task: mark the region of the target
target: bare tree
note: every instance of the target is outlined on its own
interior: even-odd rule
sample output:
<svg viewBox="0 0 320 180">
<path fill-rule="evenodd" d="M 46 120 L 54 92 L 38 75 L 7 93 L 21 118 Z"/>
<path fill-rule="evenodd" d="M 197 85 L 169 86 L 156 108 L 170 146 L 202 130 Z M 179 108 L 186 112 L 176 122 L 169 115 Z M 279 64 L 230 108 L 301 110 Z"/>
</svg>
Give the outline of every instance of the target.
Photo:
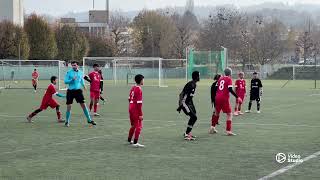
<svg viewBox="0 0 320 180">
<path fill-rule="evenodd" d="M 128 51 L 130 40 L 130 36 L 128 31 L 128 27 L 130 22 L 130 19 L 122 15 L 121 12 L 113 12 L 110 18 L 110 27 L 111 35 L 115 45 L 116 49 L 115 55 L 118 56 L 122 56 L 126 54 L 127 56 L 129 49 Z"/>
<path fill-rule="evenodd" d="M 252 54 L 256 62 L 262 65 L 267 64 L 274 63 L 284 52 L 284 48 L 285 40 L 281 39 L 284 33 L 284 28 L 283 24 L 276 20 L 272 20 L 274 21 L 270 23 L 263 23 L 259 24 L 254 28 L 253 33 L 254 38 L 253 39 L 251 43 L 253 52 Z"/>
<path fill-rule="evenodd" d="M 312 40 L 310 32 L 306 31 L 300 35 L 298 40 L 296 44 L 297 48 L 297 51 L 302 54 L 304 60 L 304 64 L 306 64 L 308 58 L 310 58 L 312 53 L 312 49 L 314 44 L 313 45 L 313 40 Z"/>
</svg>

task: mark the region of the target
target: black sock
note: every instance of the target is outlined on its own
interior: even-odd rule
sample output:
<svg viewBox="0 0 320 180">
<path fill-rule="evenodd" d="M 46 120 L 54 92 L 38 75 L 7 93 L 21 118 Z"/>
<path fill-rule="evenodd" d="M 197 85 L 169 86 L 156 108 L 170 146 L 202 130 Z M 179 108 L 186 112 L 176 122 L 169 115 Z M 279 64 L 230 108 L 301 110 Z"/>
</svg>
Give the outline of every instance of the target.
<svg viewBox="0 0 320 180">
<path fill-rule="evenodd" d="M 257 105 L 257 111 L 260 111 L 260 102 L 258 100 Z"/>
<path fill-rule="evenodd" d="M 192 128 L 191 127 L 187 127 L 186 132 L 186 134 L 189 134 L 192 130 Z"/>
<path fill-rule="evenodd" d="M 138 143 L 138 139 L 134 139 L 134 144 L 137 144 Z"/>
<path fill-rule="evenodd" d="M 131 142 L 131 138 L 128 138 L 128 142 Z"/>
<path fill-rule="evenodd" d="M 251 110 L 252 102 L 250 100 L 248 110 Z"/>
</svg>

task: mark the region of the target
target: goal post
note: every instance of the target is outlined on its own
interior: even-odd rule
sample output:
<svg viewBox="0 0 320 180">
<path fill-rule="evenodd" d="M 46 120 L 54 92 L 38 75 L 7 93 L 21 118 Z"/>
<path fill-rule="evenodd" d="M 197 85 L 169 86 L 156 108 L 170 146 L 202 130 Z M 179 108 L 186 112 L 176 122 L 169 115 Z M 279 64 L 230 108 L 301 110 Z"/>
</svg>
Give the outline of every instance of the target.
<svg viewBox="0 0 320 180">
<path fill-rule="evenodd" d="M 33 89 L 31 81 L 32 79 L 32 73 L 36 68 L 39 73 L 39 78 L 38 87 L 41 89 L 46 89 L 50 81 L 51 76 L 57 76 L 58 80 L 57 89 L 61 90 L 63 86 L 63 80 L 62 76 L 64 76 L 65 64 L 63 61 L 57 60 L 18 60 L 4 59 L 0 59 L 0 88 L 5 89 Z"/>
<path fill-rule="evenodd" d="M 180 77 L 178 78 L 181 79 L 181 77 L 185 78 L 186 60 L 174 59 L 164 59 L 157 57 L 83 57 L 83 70 L 86 75 L 93 70 L 93 64 L 99 64 L 101 68 L 103 74 L 104 80 L 108 84 L 120 86 L 123 85 L 129 85 L 134 84 L 134 76 L 138 74 L 144 75 L 145 79 L 145 86 L 166 87 L 168 86 L 168 82 L 166 78 Z M 174 72 L 177 73 L 181 72 L 184 73 L 179 75 L 173 76 Z M 180 66 L 184 70 L 182 72 Z"/>
</svg>

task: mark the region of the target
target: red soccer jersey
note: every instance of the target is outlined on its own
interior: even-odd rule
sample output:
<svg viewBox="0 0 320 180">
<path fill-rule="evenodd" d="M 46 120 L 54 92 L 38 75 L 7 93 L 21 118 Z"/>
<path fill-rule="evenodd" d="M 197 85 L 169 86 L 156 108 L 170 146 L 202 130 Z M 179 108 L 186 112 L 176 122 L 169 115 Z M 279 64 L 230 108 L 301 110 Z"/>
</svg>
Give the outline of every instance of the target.
<svg viewBox="0 0 320 180">
<path fill-rule="evenodd" d="M 53 95 L 56 94 L 57 90 L 56 92 L 55 85 L 51 84 L 50 84 L 47 89 L 44 96 L 43 97 L 42 101 L 45 102 L 47 102 L 51 100 Z"/>
<path fill-rule="evenodd" d="M 94 71 L 90 73 L 89 76 L 89 77 L 91 81 L 90 87 L 90 91 L 96 92 L 100 92 L 100 87 L 101 75 L 97 72 Z"/>
<path fill-rule="evenodd" d="M 133 110 L 134 111 L 141 116 L 143 115 L 142 110 L 142 105 L 143 101 L 142 90 L 140 86 L 133 86 L 130 91 L 129 98 L 129 111 Z"/>
<path fill-rule="evenodd" d="M 236 90 L 236 94 L 239 96 L 241 95 L 245 95 L 246 93 L 246 81 L 243 79 L 238 79 L 237 81 L 236 79 L 235 86 Z"/>
<path fill-rule="evenodd" d="M 34 71 L 32 74 L 32 79 L 34 79 L 34 80 L 38 78 L 39 76 L 38 72 Z"/>
<path fill-rule="evenodd" d="M 232 87 L 232 80 L 231 78 L 227 76 L 224 76 L 220 78 L 217 84 L 217 88 L 216 99 L 225 99 L 225 100 L 229 99 L 230 96 L 229 89 L 227 88 Z"/>
</svg>

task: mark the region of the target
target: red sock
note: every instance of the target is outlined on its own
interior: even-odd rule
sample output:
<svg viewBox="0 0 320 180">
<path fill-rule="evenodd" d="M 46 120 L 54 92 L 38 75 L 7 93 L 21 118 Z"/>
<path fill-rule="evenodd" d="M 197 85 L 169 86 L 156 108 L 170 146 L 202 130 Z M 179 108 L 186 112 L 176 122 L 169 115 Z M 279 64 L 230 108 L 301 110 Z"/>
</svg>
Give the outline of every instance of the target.
<svg viewBox="0 0 320 180">
<path fill-rule="evenodd" d="M 97 111 L 98 105 L 96 104 L 94 104 L 94 113 L 98 112 Z"/>
<path fill-rule="evenodd" d="M 227 120 L 226 123 L 226 131 L 231 131 L 232 129 L 232 121 L 231 120 Z"/>
<path fill-rule="evenodd" d="M 142 123 L 139 119 L 137 124 L 136 122 L 136 127 L 135 131 L 134 138 L 135 141 L 139 139 L 140 134 L 142 130 Z"/>
<path fill-rule="evenodd" d="M 211 119 L 212 123 L 213 124 L 211 124 L 214 128 L 218 122 L 219 118 L 219 116 L 216 116 L 215 114 L 213 115 L 212 116 L 212 121 Z"/>
<path fill-rule="evenodd" d="M 61 120 L 61 112 L 57 112 L 57 116 L 58 120 Z"/>
<path fill-rule="evenodd" d="M 93 104 L 91 102 L 89 106 L 90 112 L 91 112 Z"/>
<path fill-rule="evenodd" d="M 131 142 L 135 129 L 136 128 L 132 126 L 129 130 L 128 141 L 130 140 Z"/>
<path fill-rule="evenodd" d="M 239 104 L 238 109 L 238 111 L 241 111 L 241 104 Z"/>
<path fill-rule="evenodd" d="M 238 110 L 236 106 L 235 108 L 235 112 L 239 111 Z"/>
</svg>

